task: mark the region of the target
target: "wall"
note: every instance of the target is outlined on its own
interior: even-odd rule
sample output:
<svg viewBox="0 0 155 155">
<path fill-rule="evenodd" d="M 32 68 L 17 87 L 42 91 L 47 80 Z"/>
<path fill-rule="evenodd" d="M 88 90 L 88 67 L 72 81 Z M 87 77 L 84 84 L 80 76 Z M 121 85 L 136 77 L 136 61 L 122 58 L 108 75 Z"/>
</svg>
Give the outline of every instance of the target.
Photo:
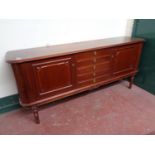
<svg viewBox="0 0 155 155">
<path fill-rule="evenodd" d="M 58 44 L 77 41 L 96 39 L 120 36 L 131 35 L 133 20 L 120 19 L 116 20 L 109 20 L 103 19 L 105 20 L 0 20 L 0 98 L 11 95 L 17 93 L 17 90 L 14 77 L 10 65 L 5 62 L 5 53 L 10 50 L 29 48 L 39 46 Z"/>
<path fill-rule="evenodd" d="M 135 80 L 135 84 L 136 84 L 140 87 L 150 92 L 150 93 L 155 94 L 155 19 L 137 19 L 134 24 L 133 35 L 135 37 L 140 37 L 145 39 L 145 43 L 142 52 L 141 59 L 139 67 L 139 71 L 137 75 Z"/>
</svg>

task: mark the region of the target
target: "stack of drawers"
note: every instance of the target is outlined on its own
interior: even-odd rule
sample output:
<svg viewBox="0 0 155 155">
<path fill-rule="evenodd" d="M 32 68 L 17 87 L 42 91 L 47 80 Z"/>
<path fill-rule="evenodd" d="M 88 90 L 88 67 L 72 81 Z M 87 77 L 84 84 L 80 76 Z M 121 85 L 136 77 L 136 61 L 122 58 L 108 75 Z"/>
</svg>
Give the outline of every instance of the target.
<svg viewBox="0 0 155 155">
<path fill-rule="evenodd" d="M 76 65 L 77 85 L 81 87 L 82 86 L 86 86 L 95 83 L 103 81 L 107 79 L 111 76 L 112 76 L 113 62 L 114 52 L 110 49 L 103 49 L 101 50 L 91 51 L 89 52 L 79 53 L 75 55 L 75 61 Z"/>
</svg>

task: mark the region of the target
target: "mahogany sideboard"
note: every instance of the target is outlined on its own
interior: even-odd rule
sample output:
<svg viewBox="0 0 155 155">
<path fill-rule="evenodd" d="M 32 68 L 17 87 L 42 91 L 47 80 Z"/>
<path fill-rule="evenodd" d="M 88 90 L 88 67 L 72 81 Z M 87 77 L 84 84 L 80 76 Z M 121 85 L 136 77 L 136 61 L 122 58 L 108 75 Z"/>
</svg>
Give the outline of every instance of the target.
<svg viewBox="0 0 155 155">
<path fill-rule="evenodd" d="M 140 38 L 119 37 L 117 38 L 113 38 L 79 42 L 67 44 L 58 45 L 42 47 L 21 50 L 11 51 L 7 52 L 6 57 L 6 61 L 11 64 L 15 76 L 19 94 L 19 98 L 20 104 L 24 107 L 28 107 L 32 108 L 34 116 L 36 123 L 40 123 L 38 111 L 38 107 L 43 104 L 49 103 L 56 100 L 75 94 L 107 84 L 125 78 L 130 77 L 129 88 L 131 88 L 133 81 L 134 77 L 138 70 L 138 65 L 144 40 Z"/>
</svg>

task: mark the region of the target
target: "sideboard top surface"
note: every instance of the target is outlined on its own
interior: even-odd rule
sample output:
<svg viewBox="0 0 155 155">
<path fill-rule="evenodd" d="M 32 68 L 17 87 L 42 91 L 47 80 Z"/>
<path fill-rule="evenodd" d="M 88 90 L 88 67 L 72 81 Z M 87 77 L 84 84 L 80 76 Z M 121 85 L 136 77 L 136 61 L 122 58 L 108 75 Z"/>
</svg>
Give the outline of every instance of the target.
<svg viewBox="0 0 155 155">
<path fill-rule="evenodd" d="M 107 48 L 111 47 L 116 46 L 126 45 L 135 43 L 142 42 L 145 40 L 140 38 L 122 37 L 118 37 L 116 38 L 112 38 L 95 40 L 79 42 L 70 43 L 58 45 L 49 46 L 33 48 L 18 50 L 11 51 L 7 52 L 6 57 L 6 61 L 9 63 L 20 63 L 30 61 L 37 60 L 54 57 L 77 53 L 79 52 L 83 52 L 91 49 L 92 50 L 103 48 Z"/>
</svg>

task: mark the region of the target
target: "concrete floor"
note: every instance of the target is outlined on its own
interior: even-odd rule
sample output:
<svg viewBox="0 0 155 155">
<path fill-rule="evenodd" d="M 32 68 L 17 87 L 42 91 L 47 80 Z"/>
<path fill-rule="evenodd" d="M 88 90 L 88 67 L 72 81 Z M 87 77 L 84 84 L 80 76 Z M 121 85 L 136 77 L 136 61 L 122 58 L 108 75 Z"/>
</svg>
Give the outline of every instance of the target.
<svg viewBox="0 0 155 155">
<path fill-rule="evenodd" d="M 21 109 L 0 115 L 0 134 L 155 134 L 155 96 L 134 85 L 131 90 L 127 88 L 128 82 L 124 82 L 119 82 L 91 91 L 62 100 L 51 106 L 47 106 L 41 109 L 39 113 L 40 113 L 41 124 L 35 124 L 34 122 L 32 113 Z"/>
</svg>

